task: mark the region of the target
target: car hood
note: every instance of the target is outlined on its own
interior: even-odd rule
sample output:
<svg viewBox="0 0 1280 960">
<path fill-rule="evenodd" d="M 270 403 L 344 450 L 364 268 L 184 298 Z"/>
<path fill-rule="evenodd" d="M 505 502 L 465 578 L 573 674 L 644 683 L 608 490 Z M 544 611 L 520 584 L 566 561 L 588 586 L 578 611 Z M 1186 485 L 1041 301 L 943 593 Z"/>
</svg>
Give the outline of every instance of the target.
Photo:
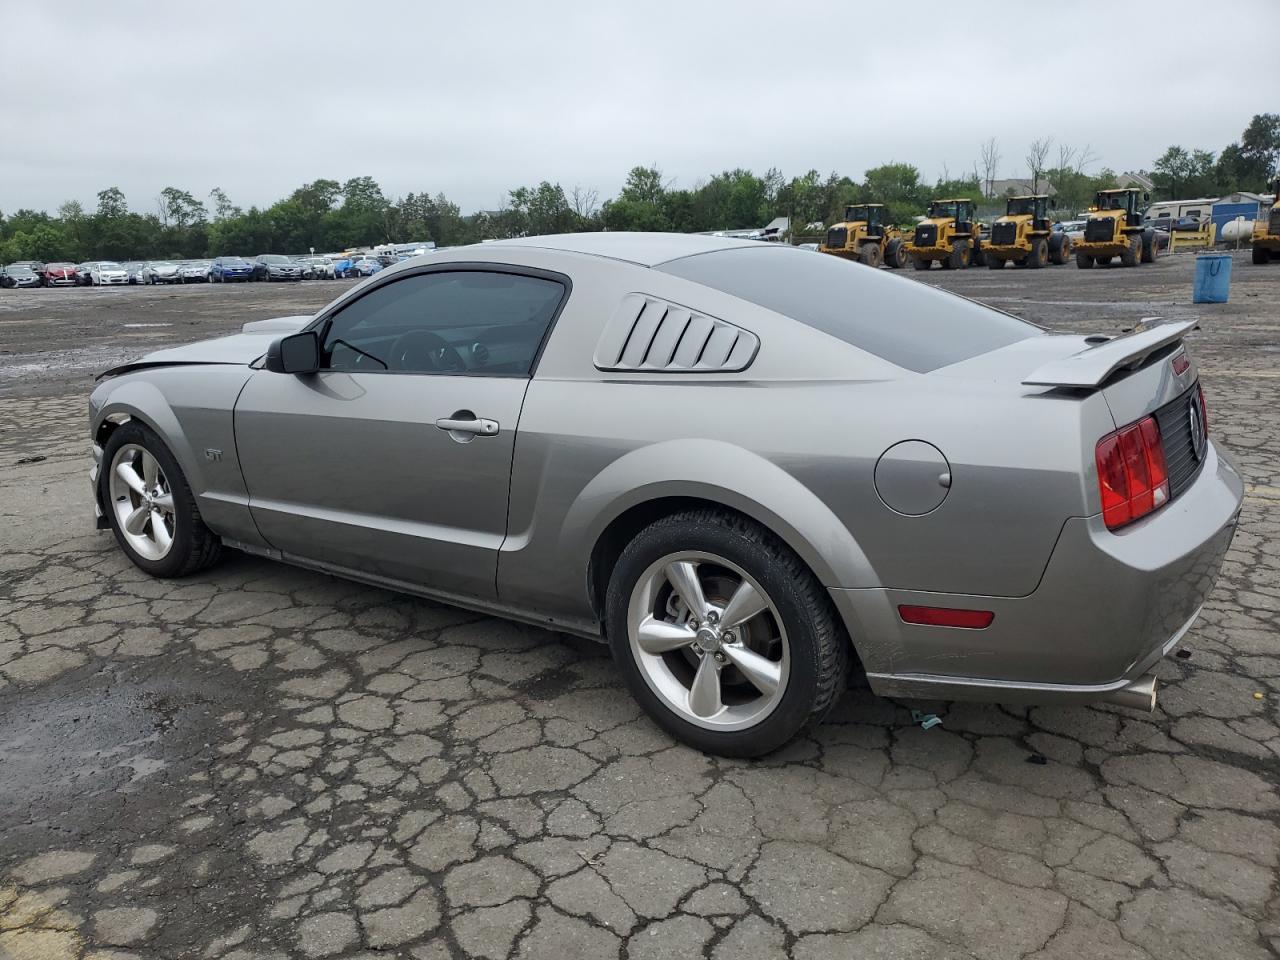
<svg viewBox="0 0 1280 960">
<path fill-rule="evenodd" d="M 108 369 L 98 376 L 98 380 L 150 367 L 196 364 L 248 365 L 263 355 L 273 340 L 301 329 L 313 319 L 310 315 L 298 315 L 246 323 L 240 333 L 156 351 L 122 365 Z"/>
</svg>

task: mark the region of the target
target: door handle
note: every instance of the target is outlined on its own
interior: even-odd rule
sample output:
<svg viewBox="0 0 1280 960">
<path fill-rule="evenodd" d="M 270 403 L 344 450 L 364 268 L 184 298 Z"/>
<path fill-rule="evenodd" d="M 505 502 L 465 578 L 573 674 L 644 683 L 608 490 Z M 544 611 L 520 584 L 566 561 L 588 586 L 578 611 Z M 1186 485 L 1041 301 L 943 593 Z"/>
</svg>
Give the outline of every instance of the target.
<svg viewBox="0 0 1280 960">
<path fill-rule="evenodd" d="M 440 429 L 447 431 L 451 434 L 464 434 L 468 440 L 472 436 L 493 436 L 499 433 L 499 425 L 495 420 L 473 417 L 459 417 L 455 415 L 455 417 L 437 419 L 434 424 Z"/>
</svg>

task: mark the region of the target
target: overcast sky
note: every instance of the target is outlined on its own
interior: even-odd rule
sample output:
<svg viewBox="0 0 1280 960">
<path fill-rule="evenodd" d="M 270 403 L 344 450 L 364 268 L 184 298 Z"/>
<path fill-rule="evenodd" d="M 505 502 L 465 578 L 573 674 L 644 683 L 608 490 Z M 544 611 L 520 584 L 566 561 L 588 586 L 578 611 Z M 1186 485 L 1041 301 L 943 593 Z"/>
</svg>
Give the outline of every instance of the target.
<svg viewBox="0 0 1280 960">
<path fill-rule="evenodd" d="M 789 177 L 813 168 L 861 177 L 866 168 L 894 159 L 914 163 L 931 182 L 947 166 L 953 175 L 972 169 L 982 141 L 994 134 L 1004 155 L 1000 176 L 1025 175 L 1025 145 L 1039 135 L 1094 150 L 1098 168 L 1147 169 L 1169 143 L 1217 150 L 1238 137 L 1252 114 L 1280 107 L 1280 60 L 1253 57 L 1254 76 L 1232 76 L 1236 57 L 1199 48 L 1199 39 L 1254 45 L 1275 34 L 1275 0 L 1159 1 L 1141 15 L 1115 2 L 904 3 L 675 2 L 383 3 L 324 2 L 73 2 L 24 4 L 8 11 L 0 44 L 0 87 L 7 93 L 0 147 L 0 210 L 46 208 L 74 197 L 92 209 L 97 191 L 116 184 L 136 211 L 153 212 L 159 189 L 173 184 L 203 199 L 218 185 L 241 207 L 269 204 L 308 180 L 372 175 L 392 198 L 411 191 L 444 192 L 467 212 L 500 206 L 507 189 L 545 179 L 614 195 L 630 166 L 655 163 L 680 187 L 727 168 L 780 169 Z M 1127 51 L 1141 51 L 1140 65 L 1112 71 Z M 1161 61 L 1155 50 L 1182 56 L 1178 68 Z"/>
</svg>

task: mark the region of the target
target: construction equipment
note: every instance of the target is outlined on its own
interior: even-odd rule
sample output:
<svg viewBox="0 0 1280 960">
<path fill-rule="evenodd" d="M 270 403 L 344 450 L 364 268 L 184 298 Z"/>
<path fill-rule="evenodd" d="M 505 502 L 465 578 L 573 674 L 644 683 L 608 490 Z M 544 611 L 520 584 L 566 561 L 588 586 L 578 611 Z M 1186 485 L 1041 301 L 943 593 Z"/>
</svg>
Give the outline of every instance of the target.
<svg viewBox="0 0 1280 960">
<path fill-rule="evenodd" d="M 828 229 L 825 243 L 819 246 L 819 251 L 859 262 L 874 267 L 884 263 L 893 268 L 901 268 L 906 265 L 907 259 L 903 238 L 899 230 L 887 223 L 887 208 L 881 204 L 846 205 L 843 221 Z"/>
<path fill-rule="evenodd" d="M 966 269 L 972 262 L 981 263 L 983 254 L 973 200 L 965 198 L 934 199 L 929 205 L 926 218 L 917 224 L 913 236 L 904 247 L 916 270 L 928 270 L 936 259 L 944 269 Z"/>
<path fill-rule="evenodd" d="M 1273 259 L 1280 259 L 1280 175 L 1272 182 L 1273 204 L 1266 220 L 1259 216 L 1255 221 L 1252 239 L 1252 259 L 1254 264 L 1264 264 Z"/>
<path fill-rule="evenodd" d="M 1113 258 L 1118 256 L 1122 266 L 1129 267 L 1154 261 L 1159 254 L 1154 231 L 1150 226 L 1144 226 L 1139 204 L 1149 200 L 1151 196 L 1134 187 L 1099 191 L 1089 211 L 1082 238 L 1075 245 L 1077 267 L 1083 269 L 1110 264 Z"/>
<path fill-rule="evenodd" d="M 1049 209 L 1056 209 L 1056 202 L 1046 195 L 1030 195 L 1008 198 L 1006 208 L 1006 214 L 996 219 L 992 226 L 990 240 L 983 248 L 989 269 L 1002 269 L 1008 261 L 1020 267 L 1040 268 L 1050 263 L 1061 265 L 1068 261 L 1071 249 L 1070 238 L 1062 231 L 1053 231 L 1049 215 Z"/>
</svg>

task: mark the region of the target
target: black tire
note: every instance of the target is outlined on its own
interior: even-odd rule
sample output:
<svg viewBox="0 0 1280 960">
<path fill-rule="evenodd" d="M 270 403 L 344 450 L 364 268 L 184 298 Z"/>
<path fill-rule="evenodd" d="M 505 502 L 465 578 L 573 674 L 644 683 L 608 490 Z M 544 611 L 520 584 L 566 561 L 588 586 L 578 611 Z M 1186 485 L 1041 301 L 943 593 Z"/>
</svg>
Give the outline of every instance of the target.
<svg viewBox="0 0 1280 960">
<path fill-rule="evenodd" d="M 151 429 L 134 419 L 115 429 L 105 445 L 99 479 L 99 495 L 116 540 L 125 554 L 137 567 L 154 577 L 171 578 L 187 576 L 213 564 L 220 555 L 221 541 L 203 522 L 195 498 L 178 463 L 167 447 Z M 151 560 L 138 554 L 129 543 L 121 530 L 112 505 L 108 474 L 116 453 L 126 444 L 135 444 L 145 449 L 159 461 L 174 501 L 175 528 L 172 545 L 166 555 L 158 560 Z"/>
<path fill-rule="evenodd" d="M 874 268 L 878 268 L 882 261 L 882 253 L 879 244 L 874 242 L 863 243 L 859 251 L 859 261 L 865 265 Z"/>
<path fill-rule="evenodd" d="M 1098 267 L 1110 266 L 1113 256 L 1107 256 L 1099 255 L 1094 257 L 1094 261 Z"/>
<path fill-rule="evenodd" d="M 914 269 L 922 271 L 926 271 L 930 269 L 932 265 L 932 260 L 921 257 L 913 257 L 912 260 Z"/>
<path fill-rule="evenodd" d="M 908 258 L 904 243 L 901 239 L 892 239 L 886 244 L 885 255 L 885 261 L 888 266 L 893 269 L 901 269 L 906 266 Z"/>
<path fill-rule="evenodd" d="M 1024 260 L 1025 265 L 1030 269 L 1041 269 L 1048 263 L 1049 257 L 1047 240 L 1043 237 L 1033 237 L 1030 241 L 1030 248 Z"/>
<path fill-rule="evenodd" d="M 1255 265 L 1263 265 L 1268 263 L 1270 258 L 1270 252 L 1268 249 L 1259 247 L 1255 245 L 1252 249 L 1252 263 Z"/>
<path fill-rule="evenodd" d="M 1081 252 L 1076 252 L 1076 264 L 1079 269 L 1091 269 L 1095 263 L 1095 258 L 1087 253 Z"/>
<path fill-rule="evenodd" d="M 1141 249 L 1142 239 L 1140 235 L 1136 234 L 1130 234 L 1126 241 L 1126 245 L 1120 256 L 1120 262 L 1122 267 L 1132 267 L 1137 266 L 1141 259 Z"/>
<path fill-rule="evenodd" d="M 1070 254 L 1070 239 L 1063 233 L 1054 233 L 1048 239 L 1048 246 L 1049 262 L 1055 265 L 1062 265 L 1068 261 Z"/>
<path fill-rule="evenodd" d="M 1145 264 L 1154 262 L 1157 255 L 1156 249 L 1157 245 L 1153 231 L 1147 230 L 1142 235 L 1140 258 L 1140 262 Z"/>
<path fill-rule="evenodd" d="M 941 262 L 942 267 L 949 270 L 954 269 L 964 269 L 969 266 L 970 258 L 969 240 L 958 240 L 953 243 L 952 249 L 948 257 L 944 258 Z"/>
<path fill-rule="evenodd" d="M 745 517 L 713 509 L 698 509 L 667 516 L 641 531 L 624 549 L 611 574 L 606 600 L 607 633 L 614 659 L 633 696 L 656 723 L 677 739 L 703 752 L 732 757 L 754 757 L 770 753 L 790 741 L 801 730 L 825 717 L 846 687 L 852 660 L 851 646 L 827 594 L 805 565 L 781 540 Z M 725 558 L 749 573 L 771 598 L 785 627 L 790 647 L 790 671 L 781 700 L 763 720 L 744 730 L 716 731 L 693 724 L 669 708 L 649 687 L 631 650 L 628 626 L 628 609 L 634 588 L 646 569 L 668 554 L 691 550 L 702 551 Z"/>
<path fill-rule="evenodd" d="M 1005 266 L 1006 262 L 1003 257 L 988 253 L 986 256 L 986 264 L 988 269 L 993 270 L 1002 270 Z"/>
<path fill-rule="evenodd" d="M 988 254 L 985 248 L 981 245 L 981 241 L 977 240 L 972 250 L 970 260 L 970 266 L 979 267 L 987 266 Z"/>
</svg>

